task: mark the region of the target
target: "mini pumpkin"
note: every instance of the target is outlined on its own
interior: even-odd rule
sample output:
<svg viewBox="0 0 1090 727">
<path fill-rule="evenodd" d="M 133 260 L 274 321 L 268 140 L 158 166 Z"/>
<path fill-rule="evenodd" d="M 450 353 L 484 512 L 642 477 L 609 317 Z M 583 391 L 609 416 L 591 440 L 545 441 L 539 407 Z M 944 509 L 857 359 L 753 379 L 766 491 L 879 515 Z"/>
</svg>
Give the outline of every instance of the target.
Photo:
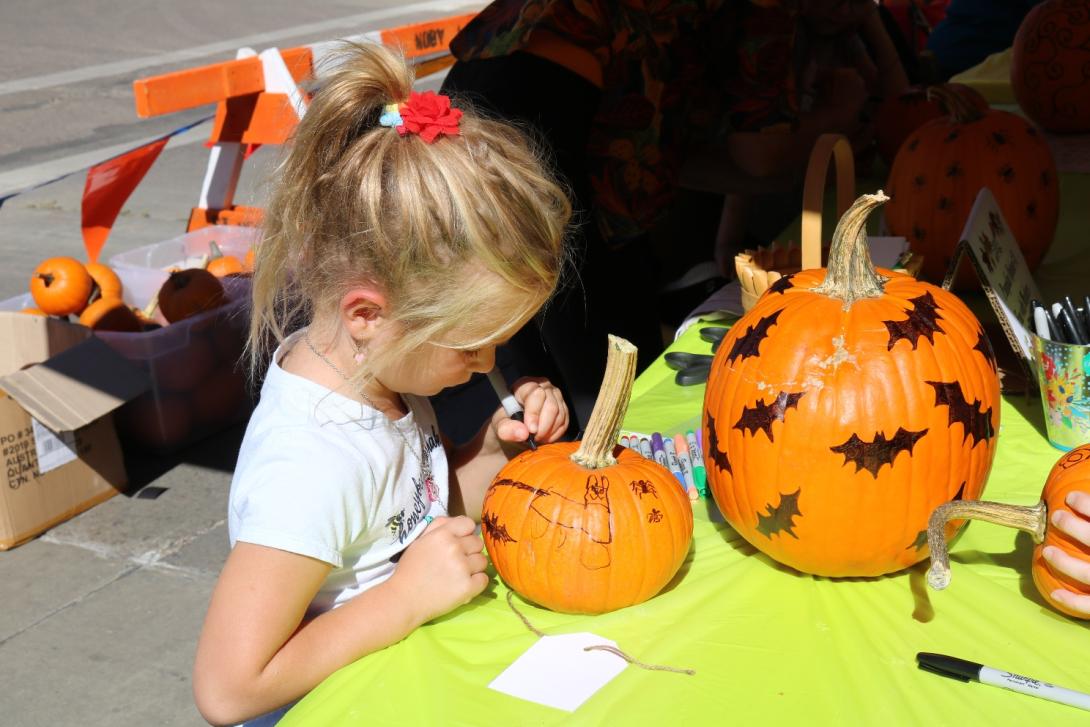
<svg viewBox="0 0 1090 727">
<path fill-rule="evenodd" d="M 37 307 L 49 315 L 66 316 L 79 313 L 86 307 L 93 288 L 93 279 L 80 261 L 70 257 L 55 257 L 42 261 L 34 271 L 30 281 L 30 291 Z"/>
<path fill-rule="evenodd" d="M 231 275 L 243 274 L 244 270 L 242 262 L 236 257 L 232 255 L 226 255 L 215 241 L 211 241 L 209 245 L 210 253 L 205 268 L 219 279 Z"/>
<path fill-rule="evenodd" d="M 882 192 L 857 199 L 840 220 L 834 233 L 827 269 L 805 270 L 779 279 L 729 331 L 713 359 L 704 401 L 703 452 L 710 489 L 726 520 L 755 548 L 798 571 L 827 576 L 875 576 L 900 570 L 927 557 L 927 521 L 934 507 L 953 499 L 974 498 L 982 491 L 994 456 L 999 422 L 999 385 L 994 356 L 981 325 L 965 305 L 951 293 L 907 275 L 873 268 L 864 227 L 868 212 L 888 199 Z"/>
<path fill-rule="evenodd" d="M 173 323 L 209 310 L 217 308 L 225 304 L 227 299 L 223 286 L 215 276 L 206 270 L 198 268 L 192 268 L 171 273 L 160 289 L 157 299 L 159 308 L 166 320 Z"/>
<path fill-rule="evenodd" d="M 512 590 L 545 608 L 568 613 L 598 614 L 639 603 L 657 594 L 677 572 L 689 551 L 693 526 L 692 504 L 671 473 L 655 462 L 617 445 L 617 436 L 628 402 L 635 369 L 636 348 L 626 341 L 610 335 L 605 379 L 582 441 L 547 444 L 516 456 L 499 472 L 485 494 L 481 523 L 485 544 L 498 573 Z"/>
<path fill-rule="evenodd" d="M 120 299 L 103 297 L 96 300 L 86 307 L 80 315 L 79 322 L 93 330 L 104 331 L 129 332 L 141 332 L 143 328 L 141 321 L 133 311 Z"/>
<path fill-rule="evenodd" d="M 122 299 L 123 286 L 119 277 L 113 269 L 101 263 L 95 262 L 83 264 L 90 275 L 98 292 L 97 297 L 105 299 Z"/>
<path fill-rule="evenodd" d="M 1011 85 L 1019 105 L 1028 117 L 1047 130 L 1064 133 L 1084 132 L 1090 130 L 1090 24 L 1086 0 L 1047 0 L 1036 6 L 1025 16 L 1013 41 L 1011 63 Z"/>
<path fill-rule="evenodd" d="M 1060 530 L 1049 528 L 1049 515 L 1061 510 L 1071 512 L 1065 501 L 1070 493 L 1077 490 L 1090 491 L 1090 443 L 1067 452 L 1055 463 L 1045 483 L 1040 500 L 1033 508 L 979 501 L 949 503 L 936 509 L 932 516 L 929 531 L 929 543 L 932 561 L 927 580 L 932 588 L 939 590 L 948 587 L 951 577 L 945 533 L 947 522 L 953 519 L 977 519 L 1020 529 L 1031 534 L 1036 544 L 1032 558 L 1032 578 L 1041 596 L 1053 607 L 1070 616 L 1083 619 L 1090 618 L 1086 614 L 1073 612 L 1063 604 L 1053 599 L 1052 594 L 1056 589 L 1065 589 L 1081 595 L 1090 595 L 1090 585 L 1073 579 L 1056 569 L 1043 558 L 1043 549 L 1050 544 L 1076 558 L 1090 562 L 1090 546 L 1079 542 Z"/>
</svg>

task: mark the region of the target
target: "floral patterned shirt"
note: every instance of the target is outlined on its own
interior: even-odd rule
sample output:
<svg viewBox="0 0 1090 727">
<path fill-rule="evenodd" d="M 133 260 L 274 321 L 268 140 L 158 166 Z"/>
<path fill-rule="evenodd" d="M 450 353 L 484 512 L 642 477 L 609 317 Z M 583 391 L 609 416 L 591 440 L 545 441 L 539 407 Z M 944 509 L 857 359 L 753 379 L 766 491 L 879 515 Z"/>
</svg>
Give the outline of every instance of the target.
<svg viewBox="0 0 1090 727">
<path fill-rule="evenodd" d="M 609 245 L 618 247 L 651 228 L 659 219 L 673 196 L 685 147 L 695 142 L 711 142 L 732 130 L 751 130 L 793 121 L 797 113 L 793 57 L 796 12 L 790 0 L 495 0 L 461 31 L 451 43 L 452 53 L 460 60 L 483 59 L 510 54 L 523 48 L 536 28 L 544 29 L 593 53 L 601 64 L 604 90 L 594 119 L 587 150 L 597 223 Z"/>
</svg>

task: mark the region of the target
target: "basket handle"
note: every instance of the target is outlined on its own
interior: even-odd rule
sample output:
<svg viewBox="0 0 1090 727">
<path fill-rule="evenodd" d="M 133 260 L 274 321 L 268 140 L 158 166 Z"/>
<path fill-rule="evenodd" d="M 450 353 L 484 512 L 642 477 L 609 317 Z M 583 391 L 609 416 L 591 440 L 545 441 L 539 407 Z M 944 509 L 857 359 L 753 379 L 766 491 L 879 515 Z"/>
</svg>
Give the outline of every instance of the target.
<svg viewBox="0 0 1090 727">
<path fill-rule="evenodd" d="M 837 220 L 842 216 L 855 198 L 855 173 L 852 149 L 846 137 L 840 134 L 827 133 L 820 136 L 812 149 L 804 182 L 801 227 L 801 269 L 822 268 L 822 222 L 823 198 L 830 158 L 835 162 L 837 189 Z"/>
</svg>

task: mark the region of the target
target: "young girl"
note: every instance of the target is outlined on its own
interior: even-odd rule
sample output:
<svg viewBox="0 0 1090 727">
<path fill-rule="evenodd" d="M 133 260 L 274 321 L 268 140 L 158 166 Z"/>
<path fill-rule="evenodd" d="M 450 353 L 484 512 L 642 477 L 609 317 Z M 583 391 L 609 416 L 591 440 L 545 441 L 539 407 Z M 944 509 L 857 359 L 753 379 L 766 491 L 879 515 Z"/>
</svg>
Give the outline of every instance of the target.
<svg viewBox="0 0 1090 727">
<path fill-rule="evenodd" d="M 446 96 L 411 93 L 412 74 L 401 59 L 381 46 L 355 47 L 313 100 L 300 125 L 267 210 L 265 234 L 257 253 L 250 346 L 255 361 L 267 360 L 268 348 L 278 343 L 240 452 L 229 499 L 230 554 L 214 591 L 195 658 L 194 687 L 197 706 L 210 723 L 271 722 L 337 668 L 401 640 L 418 626 L 469 601 L 488 585 L 481 539 L 473 533 L 486 487 L 498 470 L 532 433 L 540 443 L 558 440 L 569 417 L 561 393 L 544 379 L 520 379 L 512 390 L 525 409 L 525 421 L 511 420 L 500 408 L 473 441 L 448 453 L 426 397 L 494 367 L 494 348 L 527 322 L 554 290 L 564 257 L 562 240 L 571 210 L 563 192 L 544 171 L 522 134 L 510 127 L 452 109 Z"/>
</svg>

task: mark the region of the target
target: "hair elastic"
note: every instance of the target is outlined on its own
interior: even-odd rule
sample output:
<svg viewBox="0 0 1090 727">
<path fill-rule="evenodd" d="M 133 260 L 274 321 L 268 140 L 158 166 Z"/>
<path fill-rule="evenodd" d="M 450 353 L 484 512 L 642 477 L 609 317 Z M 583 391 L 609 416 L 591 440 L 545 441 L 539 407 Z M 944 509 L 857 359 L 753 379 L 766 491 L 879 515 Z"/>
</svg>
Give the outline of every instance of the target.
<svg viewBox="0 0 1090 727">
<path fill-rule="evenodd" d="M 379 125 L 395 128 L 399 135 L 404 136 L 412 134 L 420 136 L 425 143 L 432 143 L 441 135 L 456 136 L 460 134 L 459 124 L 462 113 L 461 109 L 453 108 L 449 97 L 432 91 L 420 93 L 413 91 L 407 101 L 385 105 L 379 120 Z"/>
</svg>

